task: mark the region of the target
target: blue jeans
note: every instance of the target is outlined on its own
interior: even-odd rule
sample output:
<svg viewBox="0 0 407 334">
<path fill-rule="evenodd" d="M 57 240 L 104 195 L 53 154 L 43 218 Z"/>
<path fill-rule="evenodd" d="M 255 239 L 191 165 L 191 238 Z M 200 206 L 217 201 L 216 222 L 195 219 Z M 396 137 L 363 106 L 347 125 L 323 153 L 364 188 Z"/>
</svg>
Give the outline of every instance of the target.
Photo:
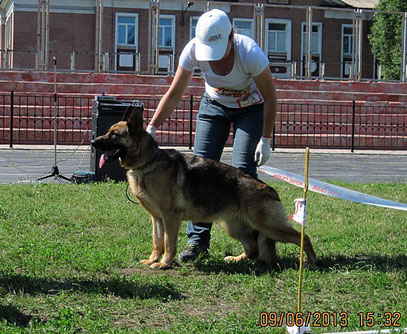
<svg viewBox="0 0 407 334">
<path fill-rule="evenodd" d="M 257 178 L 256 165 L 254 161 L 254 156 L 256 147 L 261 137 L 263 128 L 263 104 L 259 104 L 243 108 L 228 108 L 217 103 L 204 96 L 201 101 L 196 124 L 196 133 L 194 145 L 194 154 L 201 157 L 210 158 L 219 161 L 230 132 L 231 125 L 233 125 L 233 145 L 232 166 L 233 166 Z M 203 248 L 209 248 L 210 242 L 210 231 L 212 227 L 212 223 L 194 223 L 190 221 L 187 226 L 188 245 L 197 245 Z"/>
</svg>

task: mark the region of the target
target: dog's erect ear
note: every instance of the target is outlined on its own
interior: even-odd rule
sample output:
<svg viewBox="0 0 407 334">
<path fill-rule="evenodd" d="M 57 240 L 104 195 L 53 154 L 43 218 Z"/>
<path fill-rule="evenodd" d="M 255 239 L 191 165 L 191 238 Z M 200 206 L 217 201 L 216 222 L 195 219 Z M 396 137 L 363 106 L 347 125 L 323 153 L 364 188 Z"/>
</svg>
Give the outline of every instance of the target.
<svg viewBox="0 0 407 334">
<path fill-rule="evenodd" d="M 133 110 L 132 111 L 130 115 L 129 115 L 127 119 L 127 123 L 130 134 L 136 134 L 139 130 L 143 128 L 143 105 L 140 101 L 135 101 L 129 109 Z"/>
<path fill-rule="evenodd" d="M 123 115 L 122 121 L 126 121 L 127 122 L 133 110 L 132 106 L 130 104 L 126 109 Z"/>
</svg>

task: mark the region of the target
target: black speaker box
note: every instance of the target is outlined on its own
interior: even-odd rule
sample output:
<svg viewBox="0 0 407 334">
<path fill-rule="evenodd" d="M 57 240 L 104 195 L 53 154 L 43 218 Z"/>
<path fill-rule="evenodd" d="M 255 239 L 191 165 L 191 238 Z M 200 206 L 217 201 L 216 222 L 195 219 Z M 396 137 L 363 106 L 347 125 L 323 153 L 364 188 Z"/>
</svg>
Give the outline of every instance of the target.
<svg viewBox="0 0 407 334">
<path fill-rule="evenodd" d="M 114 124 L 122 120 L 125 112 L 128 108 L 135 109 L 142 107 L 141 102 L 136 100 L 132 101 L 123 101 L 117 100 L 113 97 L 99 96 L 92 101 L 92 140 L 98 136 L 106 134 L 109 128 Z M 101 170 L 99 167 L 99 160 L 103 152 L 97 150 L 91 146 L 90 170 L 95 174 L 95 181 L 105 181 L 109 180 L 118 181 L 126 181 L 126 174 L 124 169 L 120 165 L 118 160 L 111 163 L 106 163 Z"/>
</svg>

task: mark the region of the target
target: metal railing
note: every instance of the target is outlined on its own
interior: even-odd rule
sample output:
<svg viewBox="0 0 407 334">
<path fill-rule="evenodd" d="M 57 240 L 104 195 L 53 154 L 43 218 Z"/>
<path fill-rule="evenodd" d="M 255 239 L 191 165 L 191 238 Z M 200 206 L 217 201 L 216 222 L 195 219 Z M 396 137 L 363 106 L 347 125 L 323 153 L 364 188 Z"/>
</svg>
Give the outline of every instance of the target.
<svg viewBox="0 0 407 334">
<path fill-rule="evenodd" d="M 407 150 L 407 105 L 374 104 L 363 102 L 346 103 L 337 101 L 328 103 L 308 103 L 280 102 L 272 142 L 273 148 L 302 148 L 307 146 L 314 148 L 348 149 L 352 151 L 356 149 L 374 149 Z M 15 144 L 52 144 L 54 131 L 54 95 L 48 94 L 30 95 L 12 92 L 8 94 L 0 94 L 0 144 L 9 144 L 11 148 Z M 57 144 L 89 145 L 92 135 L 92 97 L 57 95 Z M 191 97 L 182 99 L 175 111 L 160 128 L 157 132 L 157 141 L 162 145 L 192 146 L 195 133 L 195 119 L 199 106 L 200 98 Z M 146 125 L 150 120 L 159 102 L 159 98 L 141 98 L 144 105 L 144 116 Z M 129 100 L 138 98 L 131 96 L 122 99 Z M 232 145 L 231 136 L 226 145 Z"/>
<path fill-rule="evenodd" d="M 24 143 L 33 144 L 48 144 L 53 143 L 54 123 L 54 95 L 49 95 L 20 94 L 12 92 L 9 94 L 0 94 L 0 143 L 9 143 L 11 148 L 15 144 L 20 144 Z M 78 96 L 67 96 L 57 95 L 57 141 L 61 144 L 67 144 L 90 143 L 91 116 L 91 98 Z"/>
<path fill-rule="evenodd" d="M 141 53 L 121 52 L 117 53 L 111 52 L 104 52 L 101 58 L 102 73 L 120 73 L 151 74 L 151 71 L 146 68 L 142 70 Z M 55 55 L 58 59 L 58 71 L 71 72 L 96 72 L 94 63 L 94 59 L 96 55 L 94 52 L 58 51 L 50 51 L 49 55 Z M 339 80 L 355 80 L 355 66 L 348 61 L 339 62 L 335 61 L 322 60 L 314 63 L 317 69 L 317 74 L 312 74 L 310 79 Z M 31 50 L 8 50 L 0 49 L 0 59 L 4 60 L 0 64 L 0 70 L 21 71 L 33 71 L 38 70 L 35 66 L 35 60 L 37 53 Z M 302 80 L 307 79 L 305 71 L 306 61 L 291 59 L 293 60 L 276 61 L 270 60 L 270 67 L 274 77 L 295 80 Z M 382 74 L 384 65 L 378 63 L 377 65 L 365 61 L 362 65 L 366 68 L 373 68 L 373 72 L 366 75 L 361 76 L 360 80 L 379 81 L 398 81 L 396 80 L 386 80 Z M 176 68 L 175 59 L 173 55 L 163 54 L 163 56 L 168 56 L 168 61 L 164 67 L 159 67 L 158 74 L 173 75 Z M 130 56 L 132 65 L 127 68 L 118 66 L 118 56 Z M 399 81 L 402 82 L 407 82 L 407 64 L 406 64 Z M 338 75 L 330 75 L 326 74 L 326 68 L 333 68 L 337 69 Z M 21 60 L 11 67 L 10 63 L 10 59 L 18 57 Z M 285 73 L 279 73 L 275 68 L 285 68 Z"/>
<path fill-rule="evenodd" d="M 293 147 L 336 148 L 353 150 L 357 149 L 374 149 L 407 150 L 407 105 L 399 106 L 391 106 L 386 104 L 374 105 L 364 102 L 355 102 L 351 103 L 315 103 L 311 104 L 303 103 L 279 103 L 279 110 L 274 131 L 273 141 L 275 147 Z"/>
</svg>

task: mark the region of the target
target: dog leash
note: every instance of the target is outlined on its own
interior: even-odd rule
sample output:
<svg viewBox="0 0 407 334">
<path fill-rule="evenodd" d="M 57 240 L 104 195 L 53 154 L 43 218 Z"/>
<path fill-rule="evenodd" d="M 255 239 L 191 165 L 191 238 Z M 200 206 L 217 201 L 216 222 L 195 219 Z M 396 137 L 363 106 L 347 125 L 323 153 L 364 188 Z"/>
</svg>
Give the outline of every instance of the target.
<svg viewBox="0 0 407 334">
<path fill-rule="evenodd" d="M 129 184 L 127 181 L 126 192 L 126 196 L 129 201 L 134 204 L 139 205 L 139 203 L 134 201 L 130 198 L 128 190 L 129 190 Z"/>
</svg>

